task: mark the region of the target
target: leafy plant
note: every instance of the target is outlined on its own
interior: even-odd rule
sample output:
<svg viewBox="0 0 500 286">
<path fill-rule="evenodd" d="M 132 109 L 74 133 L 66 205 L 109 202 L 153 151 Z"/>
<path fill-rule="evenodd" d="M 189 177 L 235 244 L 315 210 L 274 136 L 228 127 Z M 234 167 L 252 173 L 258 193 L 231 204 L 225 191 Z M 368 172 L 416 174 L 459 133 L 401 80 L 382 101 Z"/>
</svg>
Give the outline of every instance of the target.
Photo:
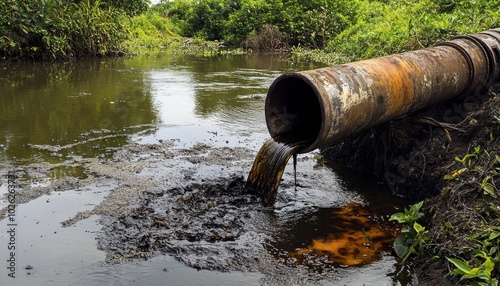
<svg viewBox="0 0 500 286">
<path fill-rule="evenodd" d="M 50 0 L 35 0 L 31 1 L 19 0 L 5 0 L 0 2 L 0 56 L 7 57 L 29 58 L 39 60 L 48 60 L 72 56 L 79 57 L 93 57 L 101 55 L 112 54 L 119 52 L 122 44 L 126 37 L 126 32 L 123 24 L 127 18 L 126 13 L 134 14 L 144 10 L 144 5 L 148 5 L 146 0 L 131 0 L 124 4 L 119 1 L 84 0 L 78 1 Z"/>
<path fill-rule="evenodd" d="M 495 197 L 497 196 L 496 193 L 497 190 L 495 184 L 494 184 L 492 176 L 486 176 L 481 182 L 479 187 L 483 192 L 483 194 L 493 196 L 491 197 Z M 491 180 L 491 184 L 490 182 Z"/>
<path fill-rule="evenodd" d="M 390 221 L 397 221 L 403 225 L 400 235 L 394 240 L 393 247 L 396 253 L 401 260 L 400 263 L 405 265 L 411 254 L 417 254 L 425 249 L 428 239 L 428 231 L 416 221 L 425 215 L 420 210 L 423 204 L 423 200 L 419 203 L 412 205 L 408 208 L 405 208 L 403 212 L 396 213 L 391 216 Z"/>
<path fill-rule="evenodd" d="M 467 279 L 472 280 L 471 285 L 484 286 L 498 286 L 498 279 L 492 277 L 493 272 L 497 269 L 500 264 L 500 252 L 498 251 L 500 247 L 500 227 L 498 226 L 487 230 L 479 232 L 471 237 L 470 240 L 477 242 L 471 250 L 474 254 L 475 260 L 470 263 L 462 259 L 454 258 L 447 258 L 456 268 L 450 273 L 453 275 L 461 276 L 461 280 Z M 471 266 L 472 263 L 477 266 Z"/>
<path fill-rule="evenodd" d="M 343 58 L 354 60 L 364 59 L 428 47 L 440 41 L 462 34 L 475 33 L 498 26 L 500 17 L 500 2 L 485 0 L 446 0 L 398 1 L 394 0 L 378 1 L 366 1 L 359 1 L 359 11 L 356 22 L 350 25 L 337 36 L 330 40 L 327 46 L 327 51 L 341 54 Z"/>
<path fill-rule="evenodd" d="M 482 253 L 477 253 L 477 256 L 485 259 L 483 263 L 478 267 L 473 268 L 466 262 L 460 259 L 452 258 L 447 258 L 456 268 L 452 272 L 453 275 L 461 275 L 461 280 L 468 279 L 477 279 L 485 281 L 475 281 L 470 284 L 476 286 L 498 286 L 498 280 L 491 277 L 491 273 L 494 268 L 494 262 L 486 254 Z"/>
<path fill-rule="evenodd" d="M 473 160 L 471 159 L 476 159 L 478 158 L 480 154 L 481 148 L 480 146 L 476 146 L 475 148 L 474 146 L 474 152 L 463 155 L 465 156 L 461 158 L 457 156 L 456 158 L 455 156 L 455 161 L 459 162 L 463 164 L 468 167 L 472 167 L 471 166 Z"/>
</svg>

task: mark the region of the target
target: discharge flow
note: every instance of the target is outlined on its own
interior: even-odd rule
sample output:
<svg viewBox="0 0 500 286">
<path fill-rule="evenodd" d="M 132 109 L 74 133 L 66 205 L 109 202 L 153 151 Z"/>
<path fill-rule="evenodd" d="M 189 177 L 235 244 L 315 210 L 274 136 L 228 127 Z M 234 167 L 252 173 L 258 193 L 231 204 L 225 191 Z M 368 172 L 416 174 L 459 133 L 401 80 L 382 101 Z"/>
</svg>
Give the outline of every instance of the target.
<svg viewBox="0 0 500 286">
<path fill-rule="evenodd" d="M 262 200 L 265 206 L 273 205 L 276 199 L 277 191 L 285 168 L 290 158 L 300 152 L 304 147 L 308 145 L 308 142 L 304 141 L 298 141 L 286 134 L 281 134 L 270 139 L 265 142 L 257 154 L 247 180 L 247 187 L 257 194 Z M 296 170 L 296 160 L 294 160 L 294 173 Z"/>
</svg>

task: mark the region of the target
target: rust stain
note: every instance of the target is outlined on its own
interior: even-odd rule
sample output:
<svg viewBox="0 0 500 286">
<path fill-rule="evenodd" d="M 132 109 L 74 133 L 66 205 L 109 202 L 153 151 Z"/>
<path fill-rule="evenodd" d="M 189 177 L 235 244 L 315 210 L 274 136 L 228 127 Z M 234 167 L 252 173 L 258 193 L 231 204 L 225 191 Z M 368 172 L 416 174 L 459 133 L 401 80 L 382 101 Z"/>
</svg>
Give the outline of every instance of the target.
<svg viewBox="0 0 500 286">
<path fill-rule="evenodd" d="M 348 266 L 353 266 L 364 265 L 381 259 L 383 254 L 392 250 L 392 243 L 400 231 L 397 225 L 391 222 L 383 221 L 378 221 L 370 217 L 369 211 L 361 205 L 357 203 L 350 203 L 344 208 L 332 213 L 332 224 L 338 224 L 342 226 L 337 233 L 333 233 L 324 238 L 314 239 L 308 247 L 296 250 L 288 255 L 295 258 L 297 264 L 303 264 L 310 256 L 327 257 L 329 263 Z"/>
</svg>

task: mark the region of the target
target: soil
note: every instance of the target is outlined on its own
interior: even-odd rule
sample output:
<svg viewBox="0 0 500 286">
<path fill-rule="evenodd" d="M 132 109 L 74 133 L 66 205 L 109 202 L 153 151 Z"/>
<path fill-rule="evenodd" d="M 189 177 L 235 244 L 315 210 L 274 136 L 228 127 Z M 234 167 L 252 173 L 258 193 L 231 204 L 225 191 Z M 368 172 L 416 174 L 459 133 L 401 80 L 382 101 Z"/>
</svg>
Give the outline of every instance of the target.
<svg viewBox="0 0 500 286">
<path fill-rule="evenodd" d="M 465 284 L 470 281 L 459 281 L 458 277 L 449 274 L 454 267 L 445 257 L 460 258 L 469 261 L 473 265 L 474 256 L 470 249 L 474 242 L 472 236 L 490 228 L 500 225 L 500 207 L 498 201 L 500 194 L 495 186 L 493 193 L 486 193 L 481 186 L 485 179 L 492 184 L 500 179 L 497 171 L 500 164 L 498 155 L 500 150 L 500 85 L 495 85 L 487 91 L 482 91 L 424 109 L 351 136 L 322 151 L 326 159 L 342 164 L 359 171 L 368 172 L 384 178 L 396 195 L 407 198 L 411 204 L 423 200 L 425 216 L 421 222 L 428 230 L 431 239 L 427 251 L 420 253 L 411 262 L 418 273 L 419 285 L 454 285 Z M 492 276 L 500 278 L 499 267 L 497 264 Z"/>
</svg>

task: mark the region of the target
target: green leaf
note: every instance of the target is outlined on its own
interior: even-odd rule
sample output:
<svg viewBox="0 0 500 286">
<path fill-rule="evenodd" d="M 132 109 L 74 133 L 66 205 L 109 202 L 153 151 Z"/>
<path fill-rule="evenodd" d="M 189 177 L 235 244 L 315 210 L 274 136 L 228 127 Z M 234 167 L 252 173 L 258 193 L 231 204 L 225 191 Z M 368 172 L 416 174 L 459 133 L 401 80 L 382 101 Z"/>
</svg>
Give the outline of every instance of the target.
<svg viewBox="0 0 500 286">
<path fill-rule="evenodd" d="M 423 204 L 423 201 L 421 201 L 415 204 L 410 207 L 410 211 L 415 213 L 419 211 Z"/>
<path fill-rule="evenodd" d="M 476 278 L 476 277 L 483 280 L 488 281 L 490 278 L 487 273 L 483 269 L 479 269 L 477 274 L 473 277 L 470 278 Z"/>
<path fill-rule="evenodd" d="M 400 235 L 394 240 L 393 247 L 398 257 L 403 258 L 409 252 L 409 248 L 407 245 L 407 239 L 406 235 Z"/>
<path fill-rule="evenodd" d="M 449 261 L 456 266 L 458 270 L 459 270 L 465 274 L 470 272 L 471 271 L 471 267 L 468 264 L 468 263 L 460 259 L 446 257 L 447 260 Z"/>
<path fill-rule="evenodd" d="M 479 275 L 480 269 L 476 267 L 476 268 L 471 269 L 465 274 L 461 277 L 461 280 L 466 279 L 471 279 L 479 277 Z"/>
<path fill-rule="evenodd" d="M 482 188 L 484 192 L 484 194 L 494 195 L 494 190 L 495 190 L 493 185 L 489 183 L 486 183 L 482 185 Z"/>
<path fill-rule="evenodd" d="M 413 215 L 413 221 L 415 221 L 424 216 L 424 213 L 420 212 L 419 212 Z"/>
<path fill-rule="evenodd" d="M 495 263 L 491 260 L 493 259 L 487 258 L 485 262 L 483 263 L 484 267 L 484 271 L 486 276 L 487 276 L 487 280 L 490 280 L 491 276 L 491 272 L 492 272 L 495 266 Z"/>
<path fill-rule="evenodd" d="M 406 217 L 404 213 L 396 213 L 392 215 L 389 220 L 391 221 L 395 220 L 399 222 L 399 223 L 403 223 L 407 222 L 405 217 Z"/>
<path fill-rule="evenodd" d="M 402 233 L 409 233 L 411 230 L 410 226 L 406 225 L 404 225 L 401 230 Z"/>
<path fill-rule="evenodd" d="M 417 233 L 422 233 L 425 229 L 425 227 L 424 227 L 418 223 L 416 222 L 415 221 L 413 227 Z"/>
<path fill-rule="evenodd" d="M 491 248 L 489 252 L 489 253 L 492 257 L 496 252 L 497 254 L 498 249 L 499 248 L 495 246 Z"/>
<path fill-rule="evenodd" d="M 490 233 L 488 240 L 489 238 L 489 240 L 493 240 L 498 237 L 500 236 L 500 231 L 492 231 L 494 232 Z"/>
</svg>

